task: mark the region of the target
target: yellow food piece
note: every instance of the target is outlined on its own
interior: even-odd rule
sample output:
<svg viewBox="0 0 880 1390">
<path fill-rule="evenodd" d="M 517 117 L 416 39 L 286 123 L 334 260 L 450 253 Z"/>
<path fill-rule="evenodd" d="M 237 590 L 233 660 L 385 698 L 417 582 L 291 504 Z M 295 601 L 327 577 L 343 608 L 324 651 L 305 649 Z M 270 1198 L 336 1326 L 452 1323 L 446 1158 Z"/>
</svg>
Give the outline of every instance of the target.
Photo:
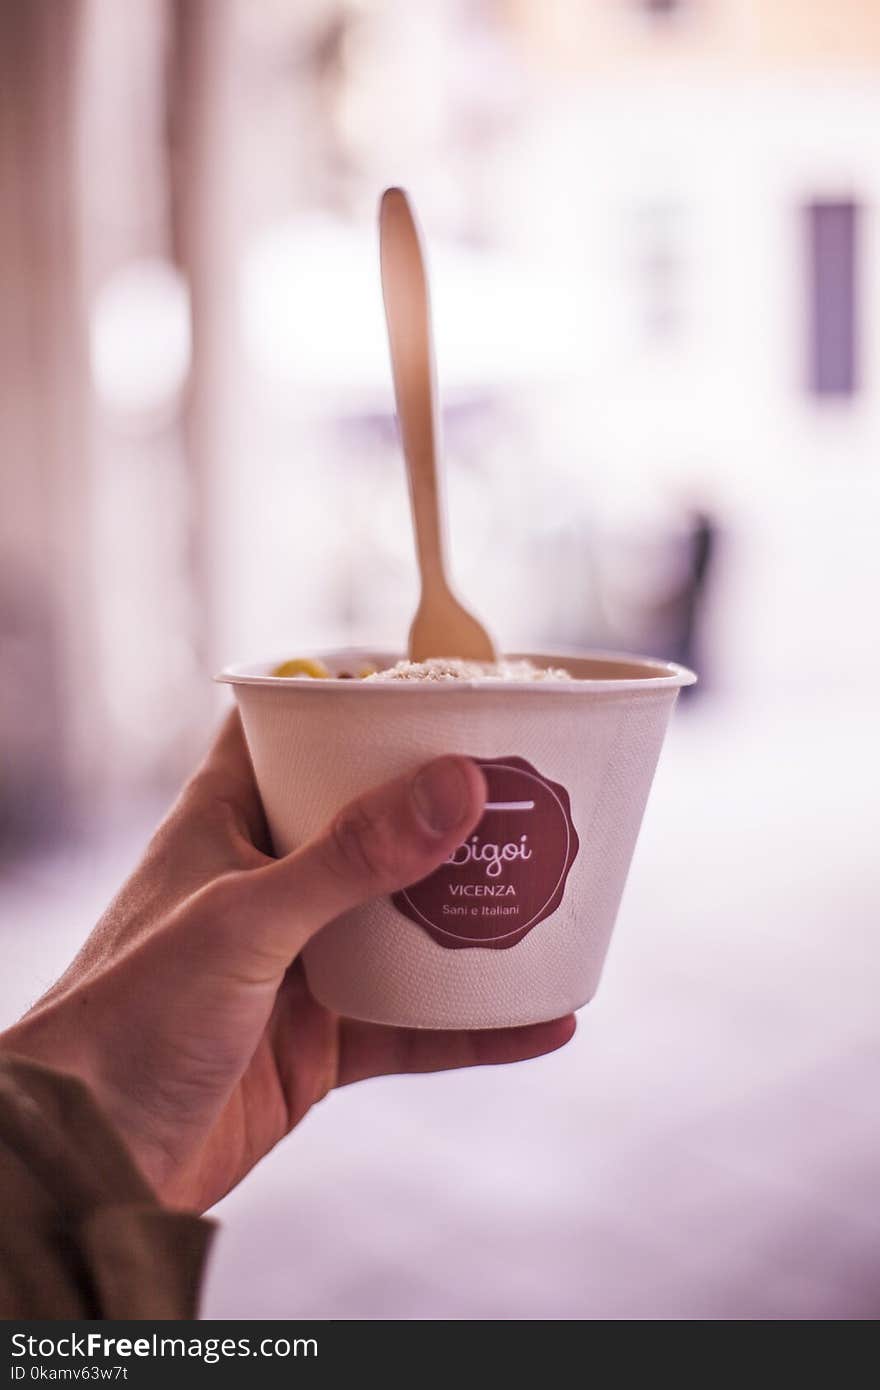
<svg viewBox="0 0 880 1390">
<path fill-rule="evenodd" d="M 363 679 L 375 673 L 378 668 L 375 665 L 369 664 L 361 668 L 358 673 L 358 678 Z"/>
<path fill-rule="evenodd" d="M 272 675 L 278 677 L 296 677 L 305 676 L 316 679 L 326 679 L 330 677 L 330 672 L 321 660 L 310 658 L 295 658 L 282 663 L 272 671 Z"/>
</svg>

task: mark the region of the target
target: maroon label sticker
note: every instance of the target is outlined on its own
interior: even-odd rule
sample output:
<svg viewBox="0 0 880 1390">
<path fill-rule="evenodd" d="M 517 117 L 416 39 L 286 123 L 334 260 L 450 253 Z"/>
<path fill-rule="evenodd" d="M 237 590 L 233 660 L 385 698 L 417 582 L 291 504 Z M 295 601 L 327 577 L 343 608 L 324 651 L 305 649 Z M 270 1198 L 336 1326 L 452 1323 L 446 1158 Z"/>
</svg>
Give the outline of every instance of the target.
<svg viewBox="0 0 880 1390">
<path fill-rule="evenodd" d="M 479 947 L 501 949 L 513 946 L 560 905 L 570 869 L 580 847 L 571 815 L 569 795 L 564 787 L 546 778 L 521 757 L 474 760 L 485 773 L 489 792 L 485 812 L 477 827 L 439 869 L 418 883 L 393 895 L 392 902 L 401 913 L 424 928 L 435 941 L 449 948 Z"/>
</svg>

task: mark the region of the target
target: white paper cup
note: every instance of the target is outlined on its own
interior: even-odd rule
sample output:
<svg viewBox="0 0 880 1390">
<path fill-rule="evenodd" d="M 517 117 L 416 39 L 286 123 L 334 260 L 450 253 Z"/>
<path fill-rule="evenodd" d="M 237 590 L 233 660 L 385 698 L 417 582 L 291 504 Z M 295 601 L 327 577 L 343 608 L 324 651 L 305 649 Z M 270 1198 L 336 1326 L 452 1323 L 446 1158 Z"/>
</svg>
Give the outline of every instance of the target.
<svg viewBox="0 0 880 1390">
<path fill-rule="evenodd" d="M 479 826 L 447 865 L 406 893 L 377 899 L 329 923 L 307 947 L 303 958 L 310 987 L 318 1001 L 340 1014 L 380 1023 L 429 1028 L 497 1028 L 555 1018 L 589 1002 L 596 990 L 664 734 L 679 689 L 697 677 L 673 663 L 613 654 L 525 654 L 539 666 L 564 666 L 576 679 L 571 682 L 374 682 L 275 678 L 270 664 L 230 667 L 217 678 L 233 685 L 276 853 L 287 854 L 325 826 L 339 809 L 357 795 L 440 754 L 459 753 L 482 761 L 489 785 L 489 807 Z M 399 658 L 394 653 L 343 650 L 320 654 L 330 671 L 358 671 L 367 660 L 384 669 Z"/>
</svg>

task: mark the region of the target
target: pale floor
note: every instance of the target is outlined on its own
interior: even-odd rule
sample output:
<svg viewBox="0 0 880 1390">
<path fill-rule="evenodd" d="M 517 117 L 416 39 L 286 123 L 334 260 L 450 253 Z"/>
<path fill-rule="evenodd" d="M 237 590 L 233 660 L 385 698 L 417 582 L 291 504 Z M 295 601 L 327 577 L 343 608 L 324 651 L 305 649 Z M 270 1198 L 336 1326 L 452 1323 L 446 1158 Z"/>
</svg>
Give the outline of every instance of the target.
<svg viewBox="0 0 880 1390">
<path fill-rule="evenodd" d="M 581 1015 L 578 1036 L 564 1052 L 520 1067 L 366 1083 L 330 1098 L 216 1211 L 222 1225 L 211 1266 L 203 1313 L 209 1318 L 858 1319 L 880 1314 L 880 1021 L 880 877 L 875 828 L 880 745 L 868 710 L 804 715 L 713 708 L 679 714 L 659 768 L 600 995 Z M 141 829 L 106 845 L 20 866 L 0 892 L 7 965 L 0 979 L 2 1016 L 10 1019 L 62 965 L 138 850 Z"/>
</svg>

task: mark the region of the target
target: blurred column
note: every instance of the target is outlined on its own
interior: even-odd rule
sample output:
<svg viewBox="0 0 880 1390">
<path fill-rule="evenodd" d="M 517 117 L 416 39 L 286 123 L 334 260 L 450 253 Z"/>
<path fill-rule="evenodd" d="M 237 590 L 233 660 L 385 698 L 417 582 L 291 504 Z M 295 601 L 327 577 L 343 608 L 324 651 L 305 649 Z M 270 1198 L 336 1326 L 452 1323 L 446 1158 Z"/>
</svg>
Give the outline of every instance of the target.
<svg viewBox="0 0 880 1390">
<path fill-rule="evenodd" d="M 235 366 L 238 338 L 236 245 L 240 213 L 234 201 L 237 143 L 233 117 L 236 59 L 234 49 L 235 0 L 170 0 L 169 136 L 171 147 L 171 234 L 173 255 L 189 284 L 193 335 L 192 367 L 184 406 L 185 453 L 190 499 L 190 565 L 196 603 L 196 659 L 206 677 L 228 655 L 218 650 L 218 618 L 228 577 L 222 548 L 225 480 L 232 462 Z"/>
<path fill-rule="evenodd" d="M 158 791 L 163 797 L 191 765 L 210 729 L 213 694 L 202 644 L 208 603 L 200 569 L 193 561 L 193 538 L 202 535 L 201 498 L 194 494 L 184 430 L 192 368 L 191 313 L 188 277 L 175 262 L 177 184 L 174 10 L 170 0 L 121 7 L 116 0 L 87 0 L 83 50 L 80 132 L 85 271 L 90 313 L 91 353 L 95 401 L 93 562 L 99 579 L 96 601 L 100 673 L 106 708 L 102 742 L 104 803 L 117 809 Z"/>
<path fill-rule="evenodd" d="M 4 654 L 0 687 L 0 825 L 6 833 L 36 833 L 55 826 L 86 800 L 93 769 L 92 722 L 88 719 L 92 633 L 88 549 L 88 474 L 85 336 L 79 281 L 79 244 L 74 183 L 75 80 L 81 7 L 77 0 L 5 0 L 0 9 L 0 363 L 0 486 L 0 635 Z"/>
</svg>

